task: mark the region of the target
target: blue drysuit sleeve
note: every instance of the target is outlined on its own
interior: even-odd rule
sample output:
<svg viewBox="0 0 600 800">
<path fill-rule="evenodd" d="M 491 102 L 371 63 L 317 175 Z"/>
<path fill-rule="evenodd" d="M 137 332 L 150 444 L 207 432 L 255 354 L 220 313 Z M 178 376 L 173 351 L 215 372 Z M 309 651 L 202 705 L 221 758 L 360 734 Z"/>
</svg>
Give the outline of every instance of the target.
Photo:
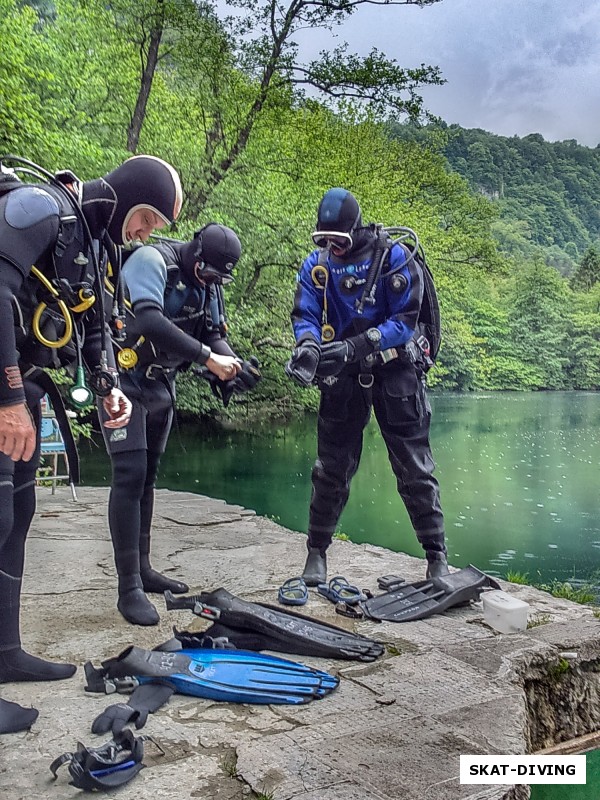
<svg viewBox="0 0 600 800">
<path fill-rule="evenodd" d="M 318 251 L 314 251 L 304 262 L 296 278 L 297 282 L 293 308 L 291 314 L 292 325 L 297 344 L 309 338 L 314 339 L 317 343 L 321 343 L 321 331 L 323 312 L 324 288 L 313 281 L 312 272 L 318 261 Z"/>
</svg>

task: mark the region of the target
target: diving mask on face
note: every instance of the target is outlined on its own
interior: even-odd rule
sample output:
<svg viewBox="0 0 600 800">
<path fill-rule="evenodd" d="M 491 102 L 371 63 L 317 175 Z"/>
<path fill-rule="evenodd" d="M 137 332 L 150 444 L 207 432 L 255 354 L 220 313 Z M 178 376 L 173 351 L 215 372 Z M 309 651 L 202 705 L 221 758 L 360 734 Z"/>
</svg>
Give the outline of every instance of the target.
<svg viewBox="0 0 600 800">
<path fill-rule="evenodd" d="M 185 260 L 183 266 L 191 272 L 194 279 L 202 285 L 207 284 L 227 284 L 233 281 L 233 272 L 241 254 L 241 245 L 236 233 L 226 226 L 215 223 L 210 223 L 195 234 L 194 238 L 189 246 L 189 256 Z"/>
<path fill-rule="evenodd" d="M 222 265 L 219 271 L 208 263 L 199 260 L 194 267 L 194 274 L 197 281 L 208 285 L 215 284 L 219 284 L 223 285 L 228 284 L 234 281 L 233 275 L 231 274 L 234 268 L 235 264 L 231 262 Z"/>
<path fill-rule="evenodd" d="M 351 250 L 354 242 L 352 236 L 348 233 L 336 231 L 320 231 L 313 232 L 312 237 L 313 241 L 319 248 L 331 248 L 334 252 L 337 250 L 343 252 Z"/>
</svg>

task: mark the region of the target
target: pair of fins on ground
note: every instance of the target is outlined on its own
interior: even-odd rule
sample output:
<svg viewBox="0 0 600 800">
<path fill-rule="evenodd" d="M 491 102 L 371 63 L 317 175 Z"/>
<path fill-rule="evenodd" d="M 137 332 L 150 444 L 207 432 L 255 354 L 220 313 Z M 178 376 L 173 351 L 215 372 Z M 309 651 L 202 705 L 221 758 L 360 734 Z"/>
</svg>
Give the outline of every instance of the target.
<svg viewBox="0 0 600 800">
<path fill-rule="evenodd" d="M 384 653 L 384 644 L 304 615 L 281 611 L 273 607 L 244 601 L 223 589 L 179 599 L 166 592 L 167 609 L 190 609 L 199 616 L 211 620 L 214 624 L 204 633 L 182 633 L 152 651 L 132 646 L 115 658 L 104 661 L 101 668 L 95 668 L 89 661 L 85 666 L 88 692 L 133 692 L 127 704 L 116 704 L 104 722 L 98 722 L 94 731 L 100 733 L 115 726 L 105 727 L 115 715 L 128 715 L 138 702 L 142 712 L 153 713 L 155 703 L 163 704 L 173 692 L 212 699 L 243 703 L 282 704 L 303 704 L 323 697 L 338 687 L 339 679 L 323 671 L 288 660 L 258 652 L 264 650 L 330 658 L 372 661 Z M 154 684 L 165 692 L 153 692 L 147 687 Z M 139 716 L 131 716 L 127 721 L 139 721 Z"/>
<path fill-rule="evenodd" d="M 478 600 L 485 589 L 501 589 L 500 585 L 492 578 L 474 566 L 470 565 L 455 572 L 411 583 L 407 583 L 399 576 L 386 576 L 378 580 L 379 588 L 388 589 L 382 594 L 366 598 L 337 603 L 335 612 L 354 618 L 367 618 L 378 621 L 406 622 L 424 619 L 457 606 L 467 605 L 473 600 Z"/>
<path fill-rule="evenodd" d="M 299 704 L 323 697 L 337 687 L 338 679 L 322 671 L 283 659 L 254 652 L 264 650 L 339 659 L 373 661 L 385 652 L 382 643 L 301 614 L 281 610 L 269 605 L 247 602 L 222 589 L 186 597 L 175 597 L 169 592 L 165 593 L 167 609 L 188 609 L 214 623 L 203 633 L 175 632 L 175 637 L 151 652 L 132 646 L 115 658 L 103 662 L 101 670 L 86 664 L 87 690 L 104 692 L 127 691 L 152 683 L 170 687 L 172 691 L 211 699 L 247 703 L 278 703 Z M 388 592 L 360 602 L 361 613 L 375 620 L 405 621 L 421 619 L 477 598 L 487 588 L 498 588 L 498 583 L 471 565 L 454 573 L 410 584 L 393 584 Z"/>
<path fill-rule="evenodd" d="M 169 591 L 164 592 L 167 610 L 190 609 L 197 615 L 212 621 L 213 625 L 199 637 L 219 641 L 223 640 L 233 647 L 259 651 L 264 650 L 336 658 L 372 661 L 384 652 L 382 644 L 304 615 L 267 604 L 246 602 L 221 588 L 214 591 L 186 597 L 176 597 Z M 396 576 L 379 579 L 378 585 L 388 591 L 376 596 L 357 593 L 357 598 L 346 604 L 356 610 L 348 616 L 365 617 L 373 620 L 402 622 L 423 619 L 478 599 L 486 589 L 501 589 L 500 585 L 492 578 L 474 566 L 469 566 L 445 575 L 410 583 Z M 182 632 L 175 636 L 183 646 L 173 639 L 174 647 L 206 647 L 206 643 L 199 642 L 198 635 Z"/>
</svg>

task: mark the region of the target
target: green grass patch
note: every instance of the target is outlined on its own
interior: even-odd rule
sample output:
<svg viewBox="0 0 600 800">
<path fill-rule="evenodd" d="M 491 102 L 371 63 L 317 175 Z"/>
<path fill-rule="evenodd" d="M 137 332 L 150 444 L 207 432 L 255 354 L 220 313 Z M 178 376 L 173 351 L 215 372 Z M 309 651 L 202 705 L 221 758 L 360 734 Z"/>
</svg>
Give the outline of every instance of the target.
<svg viewBox="0 0 600 800">
<path fill-rule="evenodd" d="M 575 587 L 568 581 L 563 581 L 554 580 L 548 583 L 535 583 L 530 580 L 528 573 L 513 572 L 509 571 L 506 575 L 506 580 L 512 583 L 520 585 L 529 585 L 546 592 L 555 597 L 568 600 L 583 605 L 596 605 L 596 601 L 597 593 L 592 585 L 586 585 Z"/>
</svg>

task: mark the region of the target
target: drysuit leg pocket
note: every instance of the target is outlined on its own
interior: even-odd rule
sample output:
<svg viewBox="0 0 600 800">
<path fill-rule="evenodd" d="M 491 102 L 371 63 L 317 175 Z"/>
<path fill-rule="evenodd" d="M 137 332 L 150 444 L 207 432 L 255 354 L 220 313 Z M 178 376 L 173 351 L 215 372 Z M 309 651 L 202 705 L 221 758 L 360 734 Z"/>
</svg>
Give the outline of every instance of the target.
<svg viewBox="0 0 600 800">
<path fill-rule="evenodd" d="M 381 391 L 386 420 L 390 427 L 395 428 L 421 423 L 424 412 L 424 392 L 414 369 L 390 372 L 382 378 Z"/>
</svg>

